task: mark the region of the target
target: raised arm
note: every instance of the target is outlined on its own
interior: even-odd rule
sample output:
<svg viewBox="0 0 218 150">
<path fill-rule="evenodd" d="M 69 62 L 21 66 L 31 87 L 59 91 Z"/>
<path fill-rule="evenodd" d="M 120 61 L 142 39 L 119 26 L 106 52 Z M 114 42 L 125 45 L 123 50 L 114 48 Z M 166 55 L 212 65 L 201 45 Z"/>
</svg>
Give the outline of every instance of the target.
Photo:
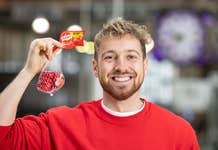
<svg viewBox="0 0 218 150">
<path fill-rule="evenodd" d="M 58 47 L 62 47 L 61 43 L 51 38 L 43 38 L 39 39 L 33 40 L 30 46 L 28 55 L 27 60 L 24 67 L 23 68 L 18 74 L 14 80 L 0 93 L 0 125 L 3 126 L 11 125 L 14 121 L 16 116 L 17 108 L 18 105 L 25 90 L 30 82 L 36 74 L 42 70 L 47 61 L 51 60 L 54 55 L 53 50 L 54 46 Z"/>
</svg>

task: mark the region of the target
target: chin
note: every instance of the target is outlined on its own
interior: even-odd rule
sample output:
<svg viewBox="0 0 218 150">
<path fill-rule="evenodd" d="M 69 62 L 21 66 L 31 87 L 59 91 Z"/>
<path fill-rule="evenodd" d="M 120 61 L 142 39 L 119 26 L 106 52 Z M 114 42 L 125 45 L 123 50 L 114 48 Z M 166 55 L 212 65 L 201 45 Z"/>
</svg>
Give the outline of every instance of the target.
<svg viewBox="0 0 218 150">
<path fill-rule="evenodd" d="M 105 89 L 105 91 L 115 99 L 119 101 L 122 101 L 127 99 L 135 94 L 138 90 L 138 89 L 128 91 L 126 90 L 113 90 L 115 89 L 109 90 Z"/>
<path fill-rule="evenodd" d="M 123 101 L 129 98 L 131 96 L 121 95 L 115 95 L 117 96 L 112 95 L 112 97 L 119 101 Z"/>
<path fill-rule="evenodd" d="M 118 87 L 113 85 L 109 83 L 110 84 L 107 84 L 101 80 L 100 79 L 100 83 L 105 93 L 106 91 L 107 95 L 109 95 L 115 99 L 119 101 L 123 101 L 129 98 L 135 94 L 136 93 L 137 93 L 142 84 L 142 82 L 141 82 L 138 84 L 127 86 L 122 86 Z"/>
</svg>

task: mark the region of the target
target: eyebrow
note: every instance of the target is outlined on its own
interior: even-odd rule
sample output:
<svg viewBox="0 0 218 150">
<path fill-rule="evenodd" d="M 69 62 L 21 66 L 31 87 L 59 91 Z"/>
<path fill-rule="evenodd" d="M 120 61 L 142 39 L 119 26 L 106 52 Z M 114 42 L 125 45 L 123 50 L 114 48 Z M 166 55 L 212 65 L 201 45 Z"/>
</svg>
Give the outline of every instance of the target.
<svg viewBox="0 0 218 150">
<path fill-rule="evenodd" d="M 136 50 L 131 49 L 126 51 L 130 52 L 137 53 L 137 55 L 141 56 L 141 54 Z"/>
<path fill-rule="evenodd" d="M 109 53 L 115 53 L 114 50 L 109 50 L 105 52 L 103 52 L 101 56 L 103 56 Z"/>
<path fill-rule="evenodd" d="M 135 53 L 140 56 L 142 55 L 136 50 L 130 49 L 126 51 L 129 53 Z M 115 50 L 108 50 L 105 52 L 103 52 L 101 56 L 103 56 L 109 53 L 115 53 Z"/>
</svg>

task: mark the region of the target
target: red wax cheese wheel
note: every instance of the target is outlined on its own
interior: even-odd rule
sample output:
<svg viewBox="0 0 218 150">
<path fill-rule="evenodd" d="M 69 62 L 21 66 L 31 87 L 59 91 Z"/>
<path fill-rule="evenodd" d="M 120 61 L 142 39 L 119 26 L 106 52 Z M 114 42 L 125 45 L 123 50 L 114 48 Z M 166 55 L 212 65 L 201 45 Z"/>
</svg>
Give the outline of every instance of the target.
<svg viewBox="0 0 218 150">
<path fill-rule="evenodd" d="M 71 49 L 75 46 L 73 40 L 73 38 L 70 32 L 69 31 L 65 31 L 61 33 L 59 41 L 64 45 L 63 48 L 66 49 Z"/>
</svg>

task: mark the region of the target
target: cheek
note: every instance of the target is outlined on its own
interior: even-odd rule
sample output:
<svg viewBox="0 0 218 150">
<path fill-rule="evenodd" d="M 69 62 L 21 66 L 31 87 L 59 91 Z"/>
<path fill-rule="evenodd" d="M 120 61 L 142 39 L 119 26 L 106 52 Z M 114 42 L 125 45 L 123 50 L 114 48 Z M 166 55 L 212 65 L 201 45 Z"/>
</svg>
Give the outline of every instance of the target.
<svg viewBox="0 0 218 150">
<path fill-rule="evenodd" d="M 98 69 L 98 76 L 100 77 L 104 77 L 104 76 L 106 73 L 106 71 L 104 67 L 100 66 Z"/>
<path fill-rule="evenodd" d="M 145 70 L 143 65 L 137 65 L 139 66 L 135 66 L 135 69 L 139 77 L 143 77 L 145 73 Z"/>
<path fill-rule="evenodd" d="M 99 77 L 103 78 L 105 80 L 109 80 L 107 79 L 108 77 L 109 72 L 110 74 L 111 68 L 109 66 L 105 66 L 106 65 L 102 66 L 101 65 L 101 69 L 100 67 L 99 70 L 98 74 L 99 72 Z"/>
</svg>

